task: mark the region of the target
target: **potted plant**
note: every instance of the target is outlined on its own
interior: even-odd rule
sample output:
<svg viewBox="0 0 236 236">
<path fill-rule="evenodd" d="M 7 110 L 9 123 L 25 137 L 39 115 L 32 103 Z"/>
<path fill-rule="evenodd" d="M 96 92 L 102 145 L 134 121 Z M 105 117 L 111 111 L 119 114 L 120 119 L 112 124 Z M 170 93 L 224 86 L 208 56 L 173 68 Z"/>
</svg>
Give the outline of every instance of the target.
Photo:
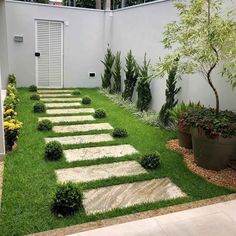
<svg viewBox="0 0 236 236">
<path fill-rule="evenodd" d="M 189 113 L 193 112 L 195 110 L 200 108 L 201 106 L 199 102 L 198 103 L 190 102 L 187 104 L 183 102 L 182 103 L 177 105 L 176 107 L 171 110 L 170 115 L 172 119 L 176 122 L 177 128 L 177 132 L 179 143 L 180 146 L 188 149 L 192 149 L 192 138 L 190 130 L 191 126 L 192 128 L 192 124 L 193 120 L 190 118 Z"/>
<path fill-rule="evenodd" d="M 220 111 L 217 117 L 215 117 L 215 110 L 213 109 L 202 108 L 197 111 L 195 111 L 189 115 L 189 119 L 192 120 L 192 128 L 191 130 L 195 161 L 198 165 L 204 168 L 212 170 L 220 170 L 226 168 L 231 160 L 236 160 L 236 114 L 232 112 L 228 111 Z"/>
<path fill-rule="evenodd" d="M 236 64 L 235 60 L 236 56 L 236 45 L 235 43 L 236 33 L 235 29 L 236 23 L 233 9 L 228 10 L 224 8 L 226 5 L 223 0 L 209 0 L 205 1 L 199 0 L 191 0 L 189 4 L 177 3 L 176 7 L 179 12 L 179 21 L 175 21 L 167 25 L 164 35 L 163 43 L 165 47 L 173 51 L 168 55 L 158 64 L 156 69 L 159 76 L 164 76 L 173 66 L 173 58 L 179 57 L 177 75 L 200 73 L 209 85 L 215 97 L 215 110 L 205 110 L 208 120 L 205 120 L 200 124 L 201 119 L 204 119 L 204 116 L 200 116 L 192 131 L 193 139 L 193 146 L 196 163 L 206 168 L 213 169 L 221 169 L 225 167 L 227 162 L 232 155 L 232 150 L 228 151 L 231 140 L 234 146 L 234 135 L 231 133 L 234 128 L 229 113 L 220 111 L 220 98 L 212 77 L 213 71 L 217 68 L 222 76 L 226 78 L 233 88 L 236 87 Z M 215 156 L 217 153 L 217 157 L 212 162 L 221 162 L 214 165 L 212 164 L 206 165 L 199 159 L 205 159 L 205 164 L 210 158 Z M 195 141 L 198 136 L 202 137 L 202 141 Z M 226 161 L 221 161 L 227 156 Z M 208 125 L 208 128 L 202 125 Z M 215 133 L 216 137 L 212 137 Z"/>
</svg>

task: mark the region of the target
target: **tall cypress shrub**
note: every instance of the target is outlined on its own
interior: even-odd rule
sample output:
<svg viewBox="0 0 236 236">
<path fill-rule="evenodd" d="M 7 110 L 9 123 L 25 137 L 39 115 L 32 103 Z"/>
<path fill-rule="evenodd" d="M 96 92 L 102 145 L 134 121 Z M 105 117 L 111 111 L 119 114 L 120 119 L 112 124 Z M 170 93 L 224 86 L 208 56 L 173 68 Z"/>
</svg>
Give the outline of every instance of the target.
<svg viewBox="0 0 236 236">
<path fill-rule="evenodd" d="M 173 61 L 173 65 L 170 71 L 169 72 L 168 78 L 166 81 L 166 88 L 165 92 L 166 98 L 166 102 L 162 107 L 159 114 L 159 119 L 161 123 L 165 126 L 167 126 L 172 122 L 171 120 L 170 111 L 175 107 L 178 102 L 178 99 L 176 99 L 176 95 L 178 94 L 181 89 L 182 88 L 177 88 L 176 84 L 177 82 L 176 73 L 178 68 L 178 64 L 179 58 L 177 58 Z"/>
<path fill-rule="evenodd" d="M 115 57 L 113 73 L 113 79 L 112 92 L 115 93 L 120 93 L 121 91 L 121 68 L 122 70 L 121 61 L 121 57 L 120 59 L 121 53 L 119 52 L 117 52 Z"/>
<path fill-rule="evenodd" d="M 111 85 L 112 75 L 112 69 L 115 58 L 115 57 L 112 52 L 110 48 L 108 46 L 105 56 L 104 61 L 101 62 L 104 64 L 104 74 L 101 76 L 102 80 L 102 87 L 106 89 L 111 89 Z"/>
<path fill-rule="evenodd" d="M 152 97 L 151 93 L 150 84 L 151 80 L 150 80 L 152 76 L 150 75 L 149 74 L 150 60 L 147 60 L 146 55 L 145 53 L 144 59 L 143 66 L 139 67 L 139 77 L 137 90 L 138 94 L 137 106 L 138 110 L 143 111 L 147 111 L 149 107 Z"/>
<path fill-rule="evenodd" d="M 126 60 L 126 68 L 125 70 L 126 78 L 124 82 L 125 86 L 124 93 L 123 91 L 122 97 L 126 100 L 132 100 L 133 93 L 138 77 L 138 69 L 137 64 L 132 54 L 132 51 L 130 50 L 127 55 Z"/>
</svg>

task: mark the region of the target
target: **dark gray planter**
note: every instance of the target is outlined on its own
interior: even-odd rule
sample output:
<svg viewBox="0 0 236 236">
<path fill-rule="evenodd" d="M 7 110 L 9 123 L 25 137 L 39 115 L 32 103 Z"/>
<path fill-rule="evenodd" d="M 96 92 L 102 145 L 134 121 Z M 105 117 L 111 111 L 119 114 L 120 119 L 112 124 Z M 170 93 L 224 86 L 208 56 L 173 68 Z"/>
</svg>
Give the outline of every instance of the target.
<svg viewBox="0 0 236 236">
<path fill-rule="evenodd" d="M 204 133 L 204 131 L 200 131 L 196 128 L 195 128 L 191 130 L 193 147 L 194 157 L 195 161 L 197 165 L 206 169 L 218 171 L 228 167 L 229 161 L 232 160 L 236 160 L 236 137 L 228 138 L 224 138 L 220 137 L 215 139 L 211 139 L 207 137 Z"/>
</svg>

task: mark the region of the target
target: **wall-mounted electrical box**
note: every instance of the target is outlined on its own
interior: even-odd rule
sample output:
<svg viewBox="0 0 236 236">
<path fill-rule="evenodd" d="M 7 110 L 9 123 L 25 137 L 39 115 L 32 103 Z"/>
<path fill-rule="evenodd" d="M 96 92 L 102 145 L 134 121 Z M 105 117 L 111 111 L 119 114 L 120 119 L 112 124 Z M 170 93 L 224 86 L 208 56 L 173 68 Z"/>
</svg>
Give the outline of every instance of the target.
<svg viewBox="0 0 236 236">
<path fill-rule="evenodd" d="M 14 37 L 14 41 L 17 42 L 23 42 L 23 36 L 19 35 L 15 35 Z"/>
<path fill-rule="evenodd" d="M 96 73 L 94 72 L 89 72 L 88 76 L 89 74 L 89 78 L 95 78 L 96 77 Z"/>
</svg>

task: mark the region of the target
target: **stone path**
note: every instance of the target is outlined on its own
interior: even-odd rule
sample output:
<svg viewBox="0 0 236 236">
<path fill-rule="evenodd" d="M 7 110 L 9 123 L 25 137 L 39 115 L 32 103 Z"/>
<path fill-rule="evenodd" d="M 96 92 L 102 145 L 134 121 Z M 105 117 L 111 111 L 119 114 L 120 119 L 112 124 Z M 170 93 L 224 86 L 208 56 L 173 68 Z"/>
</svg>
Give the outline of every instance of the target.
<svg viewBox="0 0 236 236">
<path fill-rule="evenodd" d="M 96 119 L 93 116 L 89 115 L 85 116 L 85 115 L 81 116 L 66 116 L 50 117 L 39 117 L 39 121 L 46 119 L 47 119 L 54 123 L 67 122 L 75 122 L 88 121 L 92 121 Z"/>
<path fill-rule="evenodd" d="M 73 102 L 75 103 L 45 103 L 46 108 L 63 107 L 70 107 L 81 106 L 81 103 L 77 102 Z"/>
<path fill-rule="evenodd" d="M 50 142 L 51 141 L 57 141 L 61 143 L 63 145 L 76 144 L 80 144 L 93 143 L 106 142 L 113 141 L 113 137 L 109 134 L 96 134 L 92 135 L 83 135 L 71 136 L 61 137 L 45 138 L 46 143 Z"/>
<path fill-rule="evenodd" d="M 58 180 L 58 182 L 73 182 L 78 183 L 85 182 L 102 179 L 106 179 L 111 177 L 130 176 L 142 174 L 148 173 L 147 172 L 138 162 L 134 161 L 124 161 L 126 162 L 122 162 L 106 164 L 95 165 L 84 167 L 79 167 L 57 170 L 56 173 Z"/>
<path fill-rule="evenodd" d="M 84 198 L 83 203 L 86 214 L 102 213 L 117 208 L 123 208 L 132 206 L 136 204 L 149 203 L 164 200 L 172 199 L 186 196 L 175 184 L 171 182 L 169 178 L 163 178 L 137 182 L 127 183 L 105 187 L 97 188 L 84 191 Z M 80 144 L 82 147 L 78 149 L 74 149 L 64 150 L 64 154 L 67 162 L 90 160 L 96 160 L 104 158 L 118 158 L 139 153 L 133 146 L 128 144 L 116 145 L 108 145 L 96 147 L 83 147 L 83 144 L 90 144 L 114 141 L 113 137 L 108 133 L 104 133 L 104 130 L 110 130 L 114 128 L 108 123 L 89 123 L 91 124 L 59 125 L 53 127 L 54 132 L 63 134 L 60 137 L 46 137 L 44 142 L 57 141 L 64 145 Z M 82 183 L 104 179 L 108 179 L 112 177 L 132 176 L 149 173 L 136 161 L 123 161 L 106 164 L 98 164 L 86 166 L 61 169 L 55 170 L 58 182 L 69 182 Z M 48 119 L 55 123 L 63 122 L 86 121 L 92 121 L 96 119 L 91 115 L 77 116 L 57 116 L 64 114 L 89 113 L 93 113 L 96 111 L 92 108 L 67 108 L 71 106 L 81 106 L 80 102 L 82 98 L 69 98 L 70 94 L 65 92 L 73 92 L 64 90 L 63 94 L 56 90 L 49 90 L 45 91 L 40 91 L 40 95 L 46 104 L 47 110 L 47 114 L 58 115 L 55 117 L 40 117 L 39 120 Z M 94 134 L 64 136 L 63 133 L 86 132 L 89 131 L 102 131 L 98 134 Z"/>
<path fill-rule="evenodd" d="M 48 114 L 69 114 L 84 113 L 93 113 L 96 111 L 92 108 L 79 108 L 77 109 L 49 109 L 45 112 Z"/>
<path fill-rule="evenodd" d="M 109 211 L 116 208 L 123 208 L 138 204 L 156 202 L 156 201 L 172 199 L 186 196 L 182 191 L 167 178 L 160 179 L 156 179 L 145 181 L 118 185 L 89 190 L 84 192 L 84 205 L 86 213 L 89 214 L 99 213 Z"/>
<path fill-rule="evenodd" d="M 65 94 L 40 94 L 40 97 L 67 97 L 72 95 L 67 93 Z"/>
<path fill-rule="evenodd" d="M 71 102 L 78 101 L 82 101 L 82 98 L 72 97 L 70 98 L 41 98 L 40 100 L 44 102 Z"/>
<path fill-rule="evenodd" d="M 74 90 L 59 90 L 53 89 L 55 90 L 38 90 L 37 92 L 41 94 L 47 93 L 45 94 L 50 93 L 69 93 L 73 91 Z"/>
<path fill-rule="evenodd" d="M 53 131 L 57 133 L 77 132 L 82 132 L 98 130 L 110 130 L 114 128 L 108 123 L 96 123 L 94 124 L 83 124 L 75 125 L 59 126 L 55 126 L 53 127 Z"/>
<path fill-rule="evenodd" d="M 67 161 L 69 162 L 87 160 L 91 160 L 105 158 L 109 157 L 116 158 L 125 156 L 130 155 L 136 154 L 139 152 L 132 146 L 127 144 L 125 145 L 117 145 L 98 147 L 90 147 L 86 148 L 74 149 L 64 150 L 64 154 Z"/>
</svg>

